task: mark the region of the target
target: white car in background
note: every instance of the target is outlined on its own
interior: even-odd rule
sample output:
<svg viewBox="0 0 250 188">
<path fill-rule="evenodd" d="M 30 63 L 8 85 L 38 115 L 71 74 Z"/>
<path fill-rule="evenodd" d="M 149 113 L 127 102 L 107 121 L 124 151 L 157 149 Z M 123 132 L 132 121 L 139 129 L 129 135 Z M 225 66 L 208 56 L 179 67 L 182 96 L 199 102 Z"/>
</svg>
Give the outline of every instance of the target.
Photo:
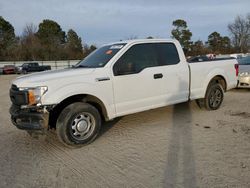
<svg viewBox="0 0 250 188">
<path fill-rule="evenodd" d="M 244 57 L 238 60 L 239 64 L 239 72 L 238 83 L 238 87 L 245 87 L 250 88 L 250 56 L 246 56 L 248 57 Z"/>
</svg>

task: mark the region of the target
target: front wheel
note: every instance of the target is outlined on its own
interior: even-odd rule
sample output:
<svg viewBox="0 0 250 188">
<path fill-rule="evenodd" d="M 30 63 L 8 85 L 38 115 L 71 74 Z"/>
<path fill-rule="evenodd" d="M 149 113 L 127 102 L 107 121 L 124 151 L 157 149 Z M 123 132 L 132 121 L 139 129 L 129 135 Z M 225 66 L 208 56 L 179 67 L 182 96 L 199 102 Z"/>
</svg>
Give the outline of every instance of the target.
<svg viewBox="0 0 250 188">
<path fill-rule="evenodd" d="M 97 136 L 100 130 L 101 126 L 101 118 L 99 113 L 97 109 L 93 106 L 87 103 L 80 102 L 76 102 L 71 104 L 64 109 L 63 110 L 59 116 L 57 121 L 56 128 L 57 134 L 58 136 L 60 141 L 67 145 L 72 146 L 82 146 L 82 145 L 91 143 Z"/>
</svg>

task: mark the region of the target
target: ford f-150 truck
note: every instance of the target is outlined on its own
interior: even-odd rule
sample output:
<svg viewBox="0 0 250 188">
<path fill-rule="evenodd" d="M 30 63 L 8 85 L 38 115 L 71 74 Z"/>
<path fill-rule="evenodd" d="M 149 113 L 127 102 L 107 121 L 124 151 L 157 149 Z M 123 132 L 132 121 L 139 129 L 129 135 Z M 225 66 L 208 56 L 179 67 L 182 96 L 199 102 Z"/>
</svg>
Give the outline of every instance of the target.
<svg viewBox="0 0 250 188">
<path fill-rule="evenodd" d="M 114 118 L 130 114 L 160 107 L 179 103 L 191 100 L 196 100 L 199 105 L 204 107 L 208 110 L 216 110 L 221 106 L 224 96 L 224 92 L 237 86 L 237 82 L 238 66 L 237 61 L 233 59 L 216 61 L 211 61 L 192 63 L 187 62 L 179 42 L 175 40 L 155 39 L 123 41 L 102 46 L 72 68 L 61 70 L 49 71 L 22 76 L 13 81 L 10 91 L 10 96 L 12 103 L 10 110 L 11 118 L 14 125 L 21 129 L 27 130 L 32 133 L 39 132 L 43 133 L 50 129 L 55 129 L 59 138 L 65 145 L 76 146 L 87 144 L 93 141 L 99 133 L 102 122 L 114 119 Z"/>
</svg>

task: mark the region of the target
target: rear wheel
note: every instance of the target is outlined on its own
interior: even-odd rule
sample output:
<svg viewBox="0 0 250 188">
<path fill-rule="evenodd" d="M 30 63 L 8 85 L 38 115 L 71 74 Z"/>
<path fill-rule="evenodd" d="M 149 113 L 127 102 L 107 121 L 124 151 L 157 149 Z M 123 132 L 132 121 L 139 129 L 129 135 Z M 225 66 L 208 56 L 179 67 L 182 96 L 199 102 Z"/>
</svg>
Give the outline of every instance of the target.
<svg viewBox="0 0 250 188">
<path fill-rule="evenodd" d="M 81 102 L 77 102 L 72 104 L 71 104 L 64 109 L 59 116 L 57 121 L 56 128 L 57 134 L 59 138 L 60 141 L 67 145 L 72 146 L 82 146 L 82 145 L 91 143 L 97 136 L 100 130 L 101 124 L 101 118 L 99 113 L 97 109 L 93 106 L 89 104 Z"/>
<path fill-rule="evenodd" d="M 208 110 L 217 110 L 221 105 L 223 101 L 224 97 L 224 92 L 222 86 L 218 83 L 214 83 L 209 85 L 206 92 L 205 97 L 204 99 L 200 99 L 196 100 L 197 103 L 199 107 L 204 107 Z"/>
</svg>

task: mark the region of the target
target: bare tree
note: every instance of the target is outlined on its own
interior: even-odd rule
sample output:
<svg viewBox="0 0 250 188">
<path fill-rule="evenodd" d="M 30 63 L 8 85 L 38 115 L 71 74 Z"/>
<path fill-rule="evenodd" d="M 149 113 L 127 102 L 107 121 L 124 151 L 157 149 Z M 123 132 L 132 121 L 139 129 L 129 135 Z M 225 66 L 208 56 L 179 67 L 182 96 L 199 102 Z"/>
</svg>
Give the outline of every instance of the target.
<svg viewBox="0 0 250 188">
<path fill-rule="evenodd" d="M 234 22 L 229 24 L 228 27 L 230 33 L 232 37 L 232 40 L 233 44 L 237 50 L 241 52 L 245 52 L 249 51 L 250 45 L 250 12 L 245 18 L 241 16 L 237 16 L 234 21 Z"/>
<path fill-rule="evenodd" d="M 37 26 L 32 23 L 28 24 L 27 23 L 23 31 L 23 36 L 29 37 L 27 36 L 33 36 L 37 31 Z"/>
<path fill-rule="evenodd" d="M 23 33 L 21 37 L 21 55 L 23 60 L 37 60 L 41 59 L 41 51 L 42 49 L 40 41 L 36 35 L 37 31 L 37 27 L 32 23 L 28 24 L 27 23 L 23 30 Z"/>
</svg>

